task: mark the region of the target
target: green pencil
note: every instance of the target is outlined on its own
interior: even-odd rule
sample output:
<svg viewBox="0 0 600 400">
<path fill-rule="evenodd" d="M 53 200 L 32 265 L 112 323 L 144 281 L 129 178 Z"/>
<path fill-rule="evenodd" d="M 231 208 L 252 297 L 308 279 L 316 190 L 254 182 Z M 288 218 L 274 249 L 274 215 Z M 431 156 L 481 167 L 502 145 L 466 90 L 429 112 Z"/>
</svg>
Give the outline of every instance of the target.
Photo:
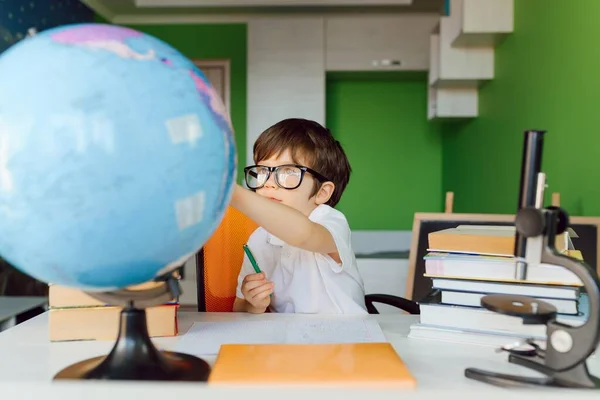
<svg viewBox="0 0 600 400">
<path fill-rule="evenodd" d="M 247 245 L 246 246 L 244 243 L 243 248 L 251 263 L 256 273 L 260 273 L 262 272 L 259 267 L 253 255 Z"/>
<path fill-rule="evenodd" d="M 243 247 L 243 248 L 251 263 L 256 273 L 260 273 L 262 272 L 259 267 L 253 255 L 248 246 L 244 244 Z M 272 297 L 272 292 L 270 295 L 271 299 Z"/>
</svg>

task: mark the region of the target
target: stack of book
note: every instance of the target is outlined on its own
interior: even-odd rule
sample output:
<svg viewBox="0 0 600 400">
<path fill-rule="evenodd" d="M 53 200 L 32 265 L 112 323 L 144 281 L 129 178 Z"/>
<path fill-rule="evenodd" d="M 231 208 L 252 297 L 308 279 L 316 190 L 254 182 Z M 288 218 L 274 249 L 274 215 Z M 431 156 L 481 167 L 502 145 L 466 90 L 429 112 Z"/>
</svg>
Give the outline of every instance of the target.
<svg viewBox="0 0 600 400">
<path fill-rule="evenodd" d="M 77 289 L 51 284 L 49 288 L 49 341 L 100 340 L 113 340 L 117 339 L 120 318 L 121 307 L 105 304 L 84 292 Z M 178 302 L 174 300 L 165 304 L 146 308 L 147 325 L 150 337 L 169 336 L 176 336 L 178 332 L 177 319 Z"/>
<path fill-rule="evenodd" d="M 562 266 L 541 263 L 527 265 L 527 276 L 525 280 L 515 279 L 517 267 L 514 258 L 515 228 L 508 226 L 474 226 L 462 225 L 455 228 L 429 233 L 428 252 L 425 256 L 425 276 L 431 279 L 433 291 L 431 296 L 420 304 L 420 322 L 411 326 L 409 337 L 441 340 L 495 346 L 499 346 L 531 339 L 541 344 L 545 341 L 545 325 L 524 325 L 521 318 L 489 311 L 481 306 L 481 298 L 488 294 L 502 294 L 534 297 L 554 305 L 557 309 L 557 321 L 576 326 L 585 322 L 585 313 L 587 309 L 587 297 L 582 289 L 582 283 L 576 275 Z M 556 247 L 559 252 L 581 259 L 581 253 L 573 248 L 568 231 L 557 237 Z"/>
</svg>

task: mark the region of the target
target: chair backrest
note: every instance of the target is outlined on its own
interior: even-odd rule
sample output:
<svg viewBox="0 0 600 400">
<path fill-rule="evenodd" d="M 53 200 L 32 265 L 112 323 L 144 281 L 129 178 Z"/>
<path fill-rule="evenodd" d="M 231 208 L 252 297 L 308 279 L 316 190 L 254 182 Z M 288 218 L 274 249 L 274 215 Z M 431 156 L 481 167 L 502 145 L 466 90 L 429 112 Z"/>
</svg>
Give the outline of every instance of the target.
<svg viewBox="0 0 600 400">
<path fill-rule="evenodd" d="M 236 209 L 229 206 L 218 228 L 196 256 L 198 300 L 198 310 L 213 312 L 231 312 L 236 294 L 237 279 L 244 256 L 243 246 L 258 225 Z"/>
</svg>

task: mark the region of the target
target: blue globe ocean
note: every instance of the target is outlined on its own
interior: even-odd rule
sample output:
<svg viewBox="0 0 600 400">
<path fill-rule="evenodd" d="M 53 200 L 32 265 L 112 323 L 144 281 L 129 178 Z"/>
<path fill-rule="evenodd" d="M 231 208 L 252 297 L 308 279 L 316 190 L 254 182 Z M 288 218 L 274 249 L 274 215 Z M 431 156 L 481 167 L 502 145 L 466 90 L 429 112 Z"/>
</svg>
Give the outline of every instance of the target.
<svg viewBox="0 0 600 400">
<path fill-rule="evenodd" d="M 162 41 L 131 29 L 103 24 L 78 24 L 51 29 L 18 43 L 0 56 L 0 256 L 17 268 L 41 281 L 93 291 L 111 290 L 145 282 L 180 265 L 205 243 L 219 224 L 229 202 L 236 171 L 236 151 L 229 117 L 213 87 L 191 61 Z"/>
</svg>

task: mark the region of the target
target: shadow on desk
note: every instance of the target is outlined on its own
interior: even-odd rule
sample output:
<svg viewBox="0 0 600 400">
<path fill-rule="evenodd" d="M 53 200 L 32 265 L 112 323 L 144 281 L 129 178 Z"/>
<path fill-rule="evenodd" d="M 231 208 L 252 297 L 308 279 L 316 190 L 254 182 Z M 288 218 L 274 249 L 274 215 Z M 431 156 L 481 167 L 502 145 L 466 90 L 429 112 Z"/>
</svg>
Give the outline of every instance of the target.
<svg viewBox="0 0 600 400">
<path fill-rule="evenodd" d="M 48 309 L 48 298 L 43 296 L 0 296 L 0 332 L 26 321 L 43 313 Z"/>
<path fill-rule="evenodd" d="M 28 320 L 43 313 L 47 310 L 47 306 L 39 306 L 32 309 L 26 311 L 20 314 L 15 317 L 15 324 L 19 324 Z"/>
<path fill-rule="evenodd" d="M 48 288 L 47 284 L 37 280 L 22 272 L 14 267 L 5 260 L 0 257 L 0 331 L 2 331 L 19 324 L 41 314 L 47 310 Z"/>
</svg>

